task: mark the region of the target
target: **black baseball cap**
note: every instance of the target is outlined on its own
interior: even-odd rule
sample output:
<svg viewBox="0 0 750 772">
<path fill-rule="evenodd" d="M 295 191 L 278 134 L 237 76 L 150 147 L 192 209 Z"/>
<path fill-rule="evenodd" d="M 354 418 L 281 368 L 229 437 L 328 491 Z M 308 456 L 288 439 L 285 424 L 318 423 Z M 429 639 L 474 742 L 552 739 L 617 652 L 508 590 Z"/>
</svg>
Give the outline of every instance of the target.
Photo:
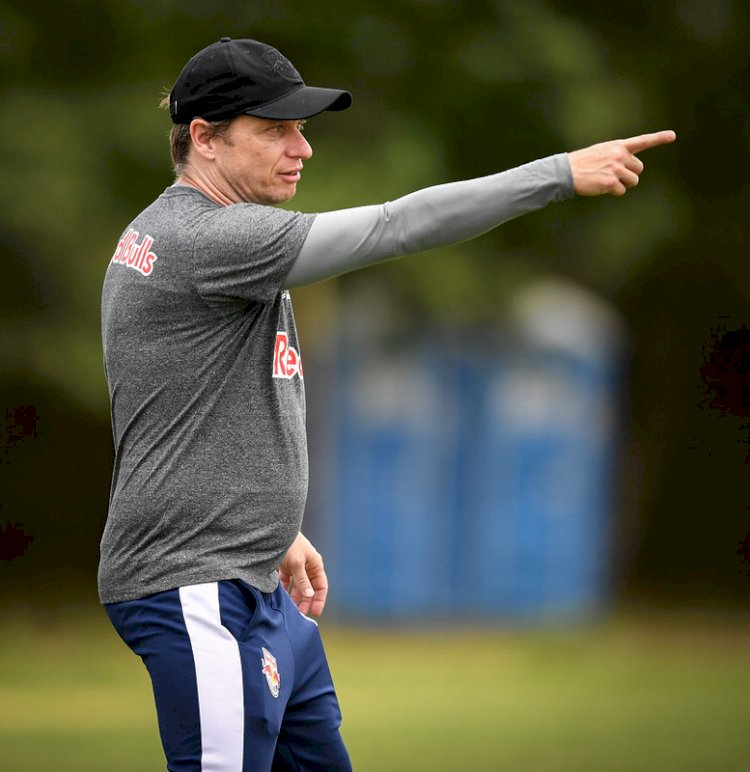
<svg viewBox="0 0 750 772">
<path fill-rule="evenodd" d="M 336 111 L 347 109 L 351 104 L 351 94 L 343 90 L 307 86 L 291 62 L 276 49 L 256 40 L 224 37 L 195 54 L 184 67 L 170 93 L 170 114 L 174 124 L 186 124 L 197 117 L 210 121 L 217 121 L 243 114 L 279 120 L 293 120 L 307 118 L 327 110 Z"/>
</svg>

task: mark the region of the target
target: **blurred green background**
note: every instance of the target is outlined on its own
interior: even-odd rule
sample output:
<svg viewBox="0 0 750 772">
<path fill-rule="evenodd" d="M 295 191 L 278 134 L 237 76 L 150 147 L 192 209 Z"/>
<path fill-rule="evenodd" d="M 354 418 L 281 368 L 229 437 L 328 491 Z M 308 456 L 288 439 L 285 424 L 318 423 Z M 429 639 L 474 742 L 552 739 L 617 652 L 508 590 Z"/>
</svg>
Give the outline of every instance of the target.
<svg viewBox="0 0 750 772">
<path fill-rule="evenodd" d="M 332 630 L 332 658 L 339 657 L 343 707 L 351 706 L 361 769 L 463 769 L 445 739 L 456 704 L 480 717 L 463 730 L 469 739 L 452 747 L 477 755 L 476 769 L 737 769 L 744 748 L 732 722 L 748 706 L 750 333 L 748 334 L 747 212 L 750 210 L 750 6 L 737 0 L 672 0 L 604 5 L 585 0 L 563 2 L 405 0 L 394 3 L 195 2 L 192 0 L 0 2 L 0 732 L 18 750 L 10 769 L 47 769 L 55 766 L 38 755 L 44 747 L 70 760 L 57 769 L 98 769 L 76 760 L 86 745 L 93 759 L 112 741 L 125 753 L 131 732 L 157 751 L 157 761 L 124 761 L 122 769 L 159 768 L 157 747 L 146 683 L 138 682 L 137 708 L 121 693 L 140 673 L 97 614 L 95 571 L 97 546 L 106 513 L 112 450 L 99 342 L 99 290 L 111 252 L 130 219 L 172 181 L 167 148 L 168 116 L 156 106 L 183 64 L 198 49 L 224 35 L 255 37 L 275 45 L 292 59 L 308 83 L 351 89 L 355 107 L 342 115 L 325 115 L 307 124 L 314 152 L 293 207 L 310 212 L 393 199 L 421 186 L 498 171 L 542 156 L 623 135 L 673 128 L 678 144 L 645 153 L 642 185 L 623 199 L 573 200 L 521 219 L 470 243 L 367 270 L 295 294 L 305 351 L 324 352 L 340 298 L 376 286 L 398 310 L 407 335 L 411 324 L 467 329 L 503 324 L 509 302 L 534 279 L 554 275 L 582 285 L 617 310 L 629 330 L 623 408 L 626 429 L 619 451 L 613 543 L 614 607 L 669 609 L 669 616 L 627 612 L 626 621 L 588 632 L 560 652 L 556 638 L 459 640 L 424 685 L 412 684 L 401 669 L 426 646 L 391 629 L 376 653 L 344 630 Z M 375 699 L 369 715 L 356 722 L 372 696 L 356 680 L 370 663 L 393 693 L 423 695 L 431 710 L 425 726 L 411 721 L 420 710 L 395 721 L 404 748 L 433 746 L 444 751 L 422 766 L 394 746 L 392 760 L 378 760 L 374 722 L 393 711 Z M 605 755 L 610 741 L 618 754 L 671 714 L 667 733 L 625 764 Z M 482 671 L 501 668 L 495 673 L 503 703 L 485 700 Z M 535 742 L 531 722 L 560 747 L 560 759 Z M 558 684 L 575 663 L 586 668 L 572 691 Z M 584 749 L 593 732 L 603 748 L 587 756 Z M 723 743 L 726 756 L 695 754 Z M 676 610 L 703 610 L 676 623 Z M 307 368 L 308 391 L 321 387 Z M 624 713 L 604 707 L 631 700 Z M 74 685 L 95 678 L 81 694 Z"/>
</svg>

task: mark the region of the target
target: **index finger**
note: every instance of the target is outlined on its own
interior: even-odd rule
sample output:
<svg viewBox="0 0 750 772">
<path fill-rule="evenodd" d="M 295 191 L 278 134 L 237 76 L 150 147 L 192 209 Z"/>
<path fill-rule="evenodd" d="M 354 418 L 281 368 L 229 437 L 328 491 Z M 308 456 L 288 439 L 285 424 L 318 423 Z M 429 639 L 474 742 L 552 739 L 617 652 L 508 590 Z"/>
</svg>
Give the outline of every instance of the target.
<svg viewBox="0 0 750 772">
<path fill-rule="evenodd" d="M 318 617 L 322 616 L 327 598 L 327 589 L 325 590 L 317 590 L 314 597 L 311 599 L 306 599 L 309 603 L 309 613 L 313 616 Z"/>
<path fill-rule="evenodd" d="M 672 130 L 666 130 L 657 132 L 635 136 L 623 140 L 626 148 L 633 153 L 637 153 L 650 148 L 665 144 L 673 143 L 676 139 L 676 133 Z"/>
</svg>

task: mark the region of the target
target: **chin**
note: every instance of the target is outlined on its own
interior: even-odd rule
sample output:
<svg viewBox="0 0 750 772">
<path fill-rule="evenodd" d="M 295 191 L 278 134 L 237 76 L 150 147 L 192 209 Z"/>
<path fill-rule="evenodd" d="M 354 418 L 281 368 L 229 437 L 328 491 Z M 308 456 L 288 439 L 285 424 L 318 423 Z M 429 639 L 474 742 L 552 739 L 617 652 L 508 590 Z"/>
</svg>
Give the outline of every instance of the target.
<svg viewBox="0 0 750 772">
<path fill-rule="evenodd" d="M 296 185 L 293 189 L 276 189 L 272 188 L 264 193 L 259 192 L 251 200 L 257 203 L 271 206 L 284 203 L 292 199 L 296 193 Z"/>
</svg>

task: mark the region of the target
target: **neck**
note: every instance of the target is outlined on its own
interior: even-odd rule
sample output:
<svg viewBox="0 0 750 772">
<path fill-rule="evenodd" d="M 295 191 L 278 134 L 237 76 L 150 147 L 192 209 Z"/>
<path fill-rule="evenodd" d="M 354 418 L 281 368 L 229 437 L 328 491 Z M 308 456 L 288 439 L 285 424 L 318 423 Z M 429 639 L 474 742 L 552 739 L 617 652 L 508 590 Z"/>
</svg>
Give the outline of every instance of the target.
<svg viewBox="0 0 750 772">
<path fill-rule="evenodd" d="M 204 175 L 197 173 L 195 169 L 191 167 L 179 175 L 175 180 L 175 184 L 189 186 L 198 190 L 214 202 L 222 206 L 238 203 L 217 185 Z"/>
</svg>

